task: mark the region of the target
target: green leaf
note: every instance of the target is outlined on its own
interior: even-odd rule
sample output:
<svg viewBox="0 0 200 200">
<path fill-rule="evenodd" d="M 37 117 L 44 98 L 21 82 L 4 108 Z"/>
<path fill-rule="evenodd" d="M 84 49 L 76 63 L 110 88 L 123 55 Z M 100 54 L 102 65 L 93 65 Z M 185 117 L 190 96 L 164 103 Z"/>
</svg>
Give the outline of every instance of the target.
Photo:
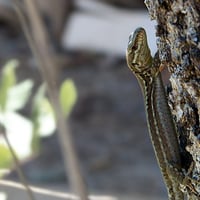
<svg viewBox="0 0 200 200">
<path fill-rule="evenodd" d="M 29 79 L 26 80 L 14 86 L 9 89 L 8 94 L 6 106 L 6 110 L 15 111 L 23 108 L 27 102 L 31 94 L 32 89 L 33 85 L 33 81 Z"/>
<path fill-rule="evenodd" d="M 63 112 L 66 118 L 67 117 L 68 117 L 72 110 L 74 105 L 75 105 L 77 98 L 77 91 L 73 81 L 70 79 L 68 79 L 64 81 L 61 86 L 60 91 L 60 101 Z"/>
<path fill-rule="evenodd" d="M 5 110 L 7 101 L 7 94 L 9 89 L 16 84 L 16 80 L 15 69 L 18 65 L 18 62 L 15 60 L 13 60 L 9 62 L 3 67 L 1 78 L 0 85 L 0 110 Z"/>
<path fill-rule="evenodd" d="M 46 136 L 52 133 L 55 129 L 55 121 L 54 112 L 52 107 L 48 99 L 45 95 L 46 89 L 45 84 L 42 84 L 39 88 L 35 95 L 33 99 L 33 103 L 32 118 L 34 123 L 38 130 L 40 136 Z"/>
<path fill-rule="evenodd" d="M 30 120 L 15 112 L 7 112 L 1 113 L 0 111 L 0 120 L 6 130 L 6 133 L 12 146 L 17 154 L 19 158 L 24 158 L 28 156 L 30 156 L 31 152 L 30 143 L 31 145 L 32 131 L 32 123 Z"/>
<path fill-rule="evenodd" d="M 33 108 L 34 110 L 36 106 L 36 108 L 40 105 L 37 105 L 41 103 L 39 102 L 45 97 L 46 89 L 46 84 L 42 83 L 44 84 L 40 85 L 40 86 L 37 90 L 33 98 Z"/>
<path fill-rule="evenodd" d="M 32 117 L 31 117 L 33 125 L 33 133 L 32 144 L 32 148 L 34 152 L 38 152 L 40 148 L 40 137 L 43 136 L 51 135 L 54 131 L 56 127 L 55 119 L 53 110 L 51 105 L 49 101 L 45 96 L 45 94 L 46 88 L 44 84 L 40 86 L 33 99 L 33 104 Z"/>
<path fill-rule="evenodd" d="M 55 129 L 55 122 L 54 113 L 51 105 L 49 101 L 46 97 L 42 97 L 44 98 L 37 104 L 37 107 L 35 107 L 34 116 L 35 119 L 32 121 L 36 122 L 37 120 L 38 132 L 41 137 L 42 136 L 46 136 L 51 134 Z"/>
<path fill-rule="evenodd" d="M 3 144 L 0 144 L 0 159 L 1 157 L 0 162 L 0 169 L 3 168 L 9 168 L 11 167 L 12 159 L 13 161 L 12 156 L 9 149 L 8 148 L 8 147 Z"/>
</svg>

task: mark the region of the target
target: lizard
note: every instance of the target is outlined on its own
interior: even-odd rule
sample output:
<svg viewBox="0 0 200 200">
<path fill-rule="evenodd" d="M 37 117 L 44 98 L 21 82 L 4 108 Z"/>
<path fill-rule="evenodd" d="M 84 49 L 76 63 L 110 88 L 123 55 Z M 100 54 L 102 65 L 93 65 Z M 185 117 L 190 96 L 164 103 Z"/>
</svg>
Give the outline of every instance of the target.
<svg viewBox="0 0 200 200">
<path fill-rule="evenodd" d="M 142 28 L 138 28 L 135 32 L 130 35 L 127 49 L 126 54 L 127 65 L 136 77 L 142 90 L 144 98 L 147 121 L 150 136 L 161 172 L 168 191 L 168 196 L 169 200 L 184 200 L 184 194 L 180 188 L 180 179 L 183 180 L 184 179 L 177 176 L 179 176 L 177 172 L 182 171 L 181 164 L 181 160 L 179 144 L 175 126 L 173 120 L 171 112 L 166 98 L 165 89 L 162 80 L 160 70 L 160 61 L 157 53 L 153 59 L 147 41 L 146 31 Z"/>
</svg>

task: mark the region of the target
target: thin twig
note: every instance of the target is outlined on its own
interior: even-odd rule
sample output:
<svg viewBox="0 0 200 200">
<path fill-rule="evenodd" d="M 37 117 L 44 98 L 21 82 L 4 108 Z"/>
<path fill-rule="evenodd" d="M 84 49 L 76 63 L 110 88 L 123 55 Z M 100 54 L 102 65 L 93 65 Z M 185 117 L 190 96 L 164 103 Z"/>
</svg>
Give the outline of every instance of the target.
<svg viewBox="0 0 200 200">
<path fill-rule="evenodd" d="M 46 189 L 39 187 L 31 186 L 31 185 L 29 186 L 33 192 L 37 194 L 50 196 L 52 197 L 71 200 L 78 200 L 78 197 L 76 195 L 68 193 L 66 193 L 58 191 Z M 25 190 L 24 186 L 21 184 L 17 182 L 5 180 L 0 180 L 0 186 L 5 187 L 18 189 L 23 190 Z M 103 195 L 90 195 L 89 198 L 91 200 L 116 200 L 117 198 L 113 196 Z"/>
<path fill-rule="evenodd" d="M 59 192 L 45 189 L 39 188 L 40 187 L 28 186 L 32 189 L 31 190 L 38 194 L 52 196 L 52 197 L 65 198 L 71 200 L 78 200 L 78 197 L 72 194 Z M 25 188 L 19 183 L 11 181 L 5 180 L 0 180 L 0 185 L 6 187 L 18 189 L 23 190 L 25 190 Z"/>
<path fill-rule="evenodd" d="M 88 199 L 87 195 L 87 191 L 85 183 L 80 171 L 80 167 L 74 146 L 69 128 L 66 124 L 64 116 L 61 107 L 60 107 L 58 90 L 56 78 L 56 74 L 55 70 L 56 64 L 50 51 L 51 47 L 47 32 L 40 17 L 34 0 L 24 0 L 26 10 L 26 14 L 29 20 L 31 31 L 30 30 L 27 22 L 23 14 L 23 12 L 19 6 L 20 1 L 18 0 L 13 1 L 19 4 L 15 4 L 16 10 L 28 41 L 32 51 L 35 57 L 39 63 L 40 70 L 41 76 L 42 74 L 43 79 L 47 84 L 48 95 L 49 95 L 52 105 L 54 109 L 57 120 L 57 125 L 59 136 L 60 143 L 66 170 L 66 175 L 68 174 L 72 188 L 78 195 L 82 200 L 86 200 Z"/>
</svg>

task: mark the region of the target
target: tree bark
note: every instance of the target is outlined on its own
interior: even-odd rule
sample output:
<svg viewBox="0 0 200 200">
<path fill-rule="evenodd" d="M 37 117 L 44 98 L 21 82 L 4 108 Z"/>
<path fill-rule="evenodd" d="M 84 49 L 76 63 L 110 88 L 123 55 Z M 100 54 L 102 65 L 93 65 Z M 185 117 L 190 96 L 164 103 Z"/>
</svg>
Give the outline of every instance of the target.
<svg viewBox="0 0 200 200">
<path fill-rule="evenodd" d="M 157 21 L 156 31 L 157 39 L 157 45 L 161 62 L 163 66 L 167 66 L 171 74 L 170 78 L 171 84 L 171 89 L 169 92 L 169 104 L 176 123 L 181 150 L 183 166 L 184 170 L 189 173 L 190 180 L 194 188 L 188 188 L 187 185 L 183 185 L 186 190 L 189 199 L 198 199 L 197 195 L 200 195 L 200 0 L 144 0 L 152 19 Z M 195 196 L 193 190 L 197 191 Z"/>
</svg>

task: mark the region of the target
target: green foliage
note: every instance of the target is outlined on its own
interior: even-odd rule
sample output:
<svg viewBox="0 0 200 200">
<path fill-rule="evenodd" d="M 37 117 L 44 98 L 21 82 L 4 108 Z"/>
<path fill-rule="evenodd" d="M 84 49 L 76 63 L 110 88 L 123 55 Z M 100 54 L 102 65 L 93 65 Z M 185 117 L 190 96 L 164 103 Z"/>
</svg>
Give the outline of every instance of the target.
<svg viewBox="0 0 200 200">
<path fill-rule="evenodd" d="M 18 83 L 17 81 L 15 68 L 16 69 L 18 63 L 15 59 L 7 63 L 3 68 L 1 73 L 0 90 L 0 123 L 6 130 L 6 134 L 15 133 L 21 135 L 16 137 L 13 143 L 19 141 L 20 137 L 29 141 L 29 144 L 25 140 L 23 146 L 28 145 L 28 148 L 24 148 L 34 152 L 38 152 L 40 148 L 40 136 L 47 136 L 51 134 L 55 131 L 56 125 L 55 115 L 52 107 L 46 95 L 46 88 L 44 84 L 41 85 L 33 96 L 32 99 L 32 112 L 30 118 L 26 118 L 19 113 L 18 111 L 24 108 L 28 101 L 30 97 L 32 91 L 33 85 L 33 80 L 27 79 Z M 77 99 L 77 92 L 74 83 L 71 79 L 63 81 L 59 91 L 59 96 L 62 109 L 65 117 L 67 118 L 71 112 Z M 0 166 L 6 166 L 10 158 L 10 155 L 6 146 L 1 146 L 3 145 L 0 140 Z M 16 153 L 19 153 L 18 149 L 14 146 Z M 30 155 L 30 152 L 26 153 Z M 22 157 L 27 156 L 23 155 Z"/>
<path fill-rule="evenodd" d="M 7 101 L 7 97 L 9 89 L 16 84 L 15 68 L 17 67 L 18 63 L 16 60 L 12 60 L 3 68 L 2 73 L 0 84 L 0 110 L 3 111 L 5 110 Z"/>
<path fill-rule="evenodd" d="M 29 79 L 26 80 L 19 83 L 17 83 L 16 74 L 15 70 L 18 64 L 19 63 L 15 60 L 8 62 L 2 69 L 0 87 L 0 122 L 2 126 L 6 128 L 6 130 L 18 130 L 20 122 L 22 121 L 21 125 L 22 124 L 26 125 L 24 124 L 28 119 L 27 120 L 20 115 L 17 111 L 23 108 L 26 104 L 28 99 L 29 99 L 33 85 L 33 81 Z M 20 129 L 21 134 L 25 134 L 23 132 L 24 128 Z"/>
<path fill-rule="evenodd" d="M 46 88 L 44 84 L 42 84 L 37 91 L 33 99 L 32 115 L 33 131 L 32 144 L 31 144 L 33 152 L 38 152 L 40 149 L 40 137 L 43 136 L 47 136 L 51 134 L 55 131 L 56 125 L 55 115 L 52 107 L 47 97 L 45 96 Z M 70 79 L 66 79 L 61 85 L 59 93 L 60 101 L 63 112 L 66 118 L 68 117 L 72 110 L 74 106 L 77 99 L 77 93 L 76 88 L 72 80 Z"/>
<path fill-rule="evenodd" d="M 54 131 L 56 126 L 55 123 L 55 119 L 53 110 L 51 105 L 49 101 L 45 95 L 46 89 L 45 85 L 43 83 L 38 89 L 33 99 L 32 113 L 31 120 L 32 118 L 33 127 L 33 131 L 32 144 L 31 142 L 32 149 L 34 152 L 38 152 L 40 149 L 40 137 L 42 136 L 46 136 L 52 134 Z"/>
<path fill-rule="evenodd" d="M 18 64 L 19 63 L 15 60 L 11 60 L 13 61 L 8 62 L 2 70 L 0 86 L 0 111 L 4 113 L 10 111 L 8 112 L 13 112 L 23 108 L 27 102 L 27 101 L 30 96 L 32 87 L 33 87 L 33 81 L 29 79 L 25 80 L 18 84 L 16 82 L 16 74 L 15 70 Z"/>
<path fill-rule="evenodd" d="M 72 110 L 72 109 L 74 106 L 76 102 L 77 98 L 77 91 L 73 81 L 70 79 L 66 79 L 68 80 L 65 80 L 62 84 L 60 88 L 60 100 L 61 106 L 63 110 L 64 115 L 67 117 L 68 117 Z"/>
<path fill-rule="evenodd" d="M 10 134 L 17 131 L 20 131 L 20 133 L 23 138 L 29 134 L 32 127 L 30 120 L 27 119 L 22 116 L 17 112 L 18 110 L 23 108 L 27 102 L 28 98 L 30 97 L 31 91 L 33 84 L 32 80 L 27 80 L 23 81 L 18 84 L 17 82 L 16 73 L 16 67 L 18 66 L 18 62 L 15 60 L 13 60 L 9 62 L 2 68 L 0 80 L 0 126 L 5 127 L 6 133 L 7 134 L 11 135 Z M 8 152 L 8 148 L 5 145 L 1 139 L 0 148 L 0 167 L 8 165 L 11 161 L 11 156 Z"/>
<path fill-rule="evenodd" d="M 21 82 L 22 83 L 17 84 L 10 88 L 7 94 L 6 107 L 6 111 L 16 111 L 22 109 L 26 104 L 31 94 L 33 85 L 33 81 L 29 79 L 26 80 Z"/>
<path fill-rule="evenodd" d="M 12 162 L 12 156 L 9 149 L 5 146 L 2 144 L 0 144 L 0 155 L 1 159 L 0 166 L 1 170 L 2 168 L 6 168 L 9 167 Z"/>
</svg>

